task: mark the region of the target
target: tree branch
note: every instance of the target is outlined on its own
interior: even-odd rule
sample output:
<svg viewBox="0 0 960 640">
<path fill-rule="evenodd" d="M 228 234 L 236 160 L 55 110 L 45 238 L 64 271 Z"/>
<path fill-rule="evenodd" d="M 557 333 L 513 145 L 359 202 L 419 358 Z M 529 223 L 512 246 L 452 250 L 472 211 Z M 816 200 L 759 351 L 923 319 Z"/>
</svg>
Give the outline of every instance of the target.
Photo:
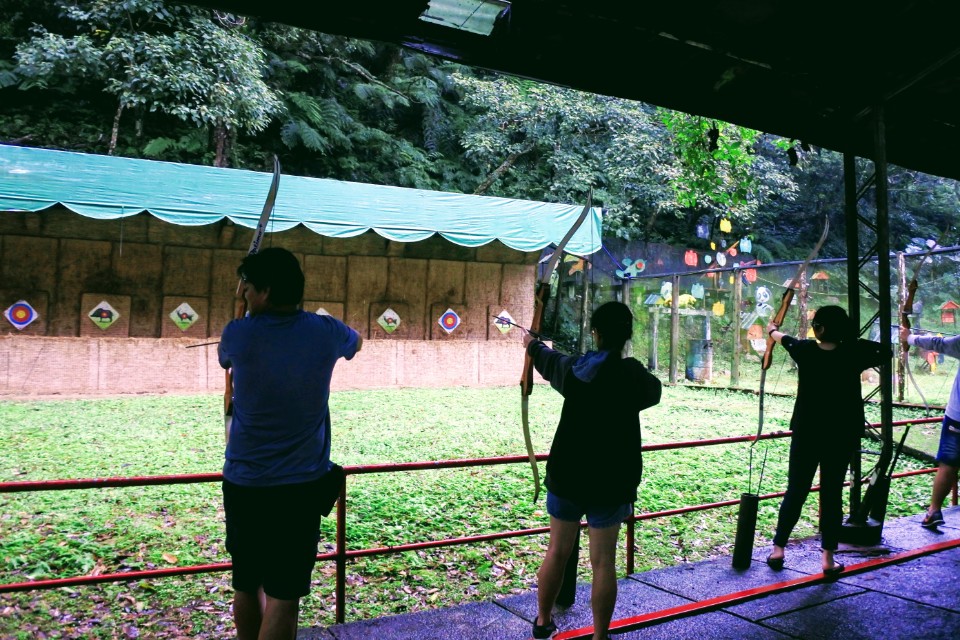
<svg viewBox="0 0 960 640">
<path fill-rule="evenodd" d="M 492 184 L 498 180 L 504 173 L 510 169 L 521 156 L 533 150 L 535 146 L 535 141 L 527 141 L 521 149 L 510 154 L 474 191 L 472 195 L 481 195 L 487 191 Z"/>
</svg>

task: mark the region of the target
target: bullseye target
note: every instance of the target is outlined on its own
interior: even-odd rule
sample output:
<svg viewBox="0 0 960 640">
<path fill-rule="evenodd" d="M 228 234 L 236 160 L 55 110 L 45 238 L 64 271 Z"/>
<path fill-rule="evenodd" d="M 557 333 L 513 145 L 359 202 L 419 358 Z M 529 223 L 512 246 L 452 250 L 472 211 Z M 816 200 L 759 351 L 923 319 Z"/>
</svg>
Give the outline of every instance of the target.
<svg viewBox="0 0 960 640">
<path fill-rule="evenodd" d="M 28 302 L 21 300 L 12 305 L 4 311 L 4 315 L 11 324 L 18 330 L 22 330 L 38 318 L 38 314 Z"/>
<path fill-rule="evenodd" d="M 440 316 L 438 323 L 445 332 L 449 334 L 453 332 L 459 325 L 461 320 L 457 313 L 453 309 L 449 309 Z"/>
</svg>

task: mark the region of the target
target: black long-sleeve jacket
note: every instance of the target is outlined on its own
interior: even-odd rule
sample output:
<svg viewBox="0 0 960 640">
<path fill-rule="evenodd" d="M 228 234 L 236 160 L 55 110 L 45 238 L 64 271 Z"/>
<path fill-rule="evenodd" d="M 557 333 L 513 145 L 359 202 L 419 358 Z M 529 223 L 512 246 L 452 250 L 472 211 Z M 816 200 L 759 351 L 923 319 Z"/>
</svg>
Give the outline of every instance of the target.
<svg viewBox="0 0 960 640">
<path fill-rule="evenodd" d="M 560 421 L 551 448 L 547 468 L 546 486 L 554 494 L 584 506 L 616 505 L 635 501 L 642 473 L 640 411 L 659 403 L 661 395 L 661 382 L 634 358 L 621 359 L 608 352 L 593 353 L 577 357 L 567 356 L 549 348 L 541 342 L 535 340 L 527 347 L 536 368 L 564 398 Z"/>
</svg>

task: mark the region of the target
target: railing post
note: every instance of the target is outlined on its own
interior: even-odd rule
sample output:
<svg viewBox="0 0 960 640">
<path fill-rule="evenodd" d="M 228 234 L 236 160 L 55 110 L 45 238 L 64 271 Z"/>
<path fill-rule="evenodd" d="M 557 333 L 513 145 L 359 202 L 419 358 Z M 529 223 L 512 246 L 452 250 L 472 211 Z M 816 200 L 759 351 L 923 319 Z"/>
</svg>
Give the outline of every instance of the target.
<svg viewBox="0 0 960 640">
<path fill-rule="evenodd" d="M 630 516 L 627 521 L 626 544 L 627 544 L 626 555 L 626 572 L 628 576 L 635 572 L 635 528 L 636 524 L 635 513 L 635 504 L 633 509 L 632 507 Z"/>
<path fill-rule="evenodd" d="M 336 547 L 336 574 L 335 597 L 335 617 L 338 624 L 345 623 L 345 583 L 346 561 L 346 481 L 344 481 L 337 504 Z"/>
</svg>

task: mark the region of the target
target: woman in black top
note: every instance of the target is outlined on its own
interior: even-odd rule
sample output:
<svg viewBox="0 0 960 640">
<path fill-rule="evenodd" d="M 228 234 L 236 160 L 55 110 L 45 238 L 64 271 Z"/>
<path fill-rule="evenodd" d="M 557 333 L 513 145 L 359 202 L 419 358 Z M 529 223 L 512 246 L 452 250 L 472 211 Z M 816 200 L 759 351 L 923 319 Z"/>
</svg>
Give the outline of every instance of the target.
<svg viewBox="0 0 960 640">
<path fill-rule="evenodd" d="M 632 332 L 633 318 L 628 306 L 618 302 L 608 302 L 598 307 L 590 319 L 597 350 L 575 357 L 558 353 L 527 333 L 524 343 L 537 371 L 564 397 L 560 420 L 552 444 L 546 470 L 547 510 L 550 515 L 550 533 L 547 553 L 538 575 L 538 613 L 533 626 L 533 638 L 552 638 L 558 632 L 552 620 L 552 609 L 562 585 L 564 569 L 579 534 L 581 517 L 585 515 L 589 526 L 590 557 L 593 574 L 591 597 L 595 639 L 606 638 L 615 603 L 617 589 L 615 563 L 617 538 L 620 524 L 630 514 L 642 473 L 640 411 L 659 403 L 662 383 L 635 358 L 622 358 L 622 351 Z"/>
<path fill-rule="evenodd" d="M 817 340 L 801 340 L 785 334 L 772 322 L 767 328 L 769 335 L 784 347 L 797 364 L 799 377 L 797 394 L 790 426 L 793 433 L 790 448 L 787 490 L 780 508 L 773 549 L 766 562 L 774 569 L 782 569 L 784 561 L 784 549 L 791 533 L 799 518 L 818 466 L 820 471 L 822 569 L 826 575 L 836 575 L 845 568 L 834 559 L 842 523 L 842 491 L 847 468 L 863 434 L 865 422 L 860 381 L 860 372 L 878 365 L 893 354 L 882 354 L 879 343 L 858 339 L 846 311 L 838 306 L 824 306 L 817 311 L 811 324 Z"/>
</svg>

